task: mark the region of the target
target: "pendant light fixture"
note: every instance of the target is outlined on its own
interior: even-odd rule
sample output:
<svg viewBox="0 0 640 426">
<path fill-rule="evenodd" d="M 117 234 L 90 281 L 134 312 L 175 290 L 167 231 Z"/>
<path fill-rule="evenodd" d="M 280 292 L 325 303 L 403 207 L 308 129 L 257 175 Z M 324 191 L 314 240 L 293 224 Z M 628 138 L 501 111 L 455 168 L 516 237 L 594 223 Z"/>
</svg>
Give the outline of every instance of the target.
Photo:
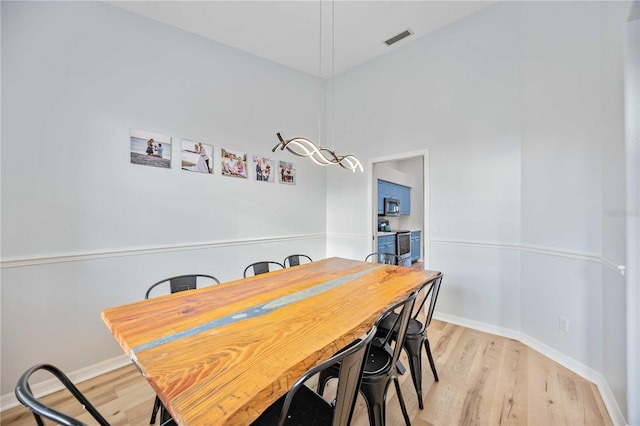
<svg viewBox="0 0 640 426">
<path fill-rule="evenodd" d="M 285 140 L 278 131 L 277 135 L 279 142 L 272 150 L 274 153 L 279 147 L 282 151 L 285 149 L 296 156 L 307 157 L 319 165 L 338 165 L 355 173 L 358 170 L 363 172 L 362 164 L 356 156 L 350 154 L 342 156 L 336 154 L 334 146 L 330 149 L 319 146 L 309 139 L 301 137 L 297 137 Z M 334 111 L 334 76 L 335 45 L 334 41 L 335 35 L 334 21 L 335 23 L 334 6 L 334 0 L 332 0 L 332 64 L 331 83 L 332 135 L 332 144 L 334 139 L 333 135 L 333 131 L 335 124 L 333 117 Z M 320 0 L 319 49 L 319 75 L 322 79 L 322 0 Z"/>
</svg>

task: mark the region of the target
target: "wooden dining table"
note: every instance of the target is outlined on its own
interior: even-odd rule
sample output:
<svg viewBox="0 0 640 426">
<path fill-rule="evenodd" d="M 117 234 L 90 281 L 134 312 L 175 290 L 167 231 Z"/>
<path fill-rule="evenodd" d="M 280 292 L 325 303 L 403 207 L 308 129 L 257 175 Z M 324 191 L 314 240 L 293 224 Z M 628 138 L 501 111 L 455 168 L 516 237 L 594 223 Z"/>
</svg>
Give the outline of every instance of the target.
<svg viewBox="0 0 640 426">
<path fill-rule="evenodd" d="M 204 288 L 176 293 L 102 310 L 102 318 L 115 338 L 153 388 L 178 425 L 248 425 L 289 389 L 301 375 L 368 331 L 383 312 L 437 276 L 438 272 L 405 267 L 377 264 L 339 258 L 331 258 Z"/>
</svg>

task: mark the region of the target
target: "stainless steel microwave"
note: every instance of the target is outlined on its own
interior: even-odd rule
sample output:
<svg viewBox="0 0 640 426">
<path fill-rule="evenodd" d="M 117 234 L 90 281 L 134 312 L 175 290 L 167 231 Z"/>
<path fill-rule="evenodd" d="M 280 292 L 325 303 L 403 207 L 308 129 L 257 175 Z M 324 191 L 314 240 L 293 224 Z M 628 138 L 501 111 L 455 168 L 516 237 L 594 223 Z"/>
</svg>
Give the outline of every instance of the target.
<svg viewBox="0 0 640 426">
<path fill-rule="evenodd" d="M 399 216 L 400 214 L 400 201 L 396 199 L 389 198 L 385 198 L 384 201 L 384 215 L 387 216 Z"/>
</svg>

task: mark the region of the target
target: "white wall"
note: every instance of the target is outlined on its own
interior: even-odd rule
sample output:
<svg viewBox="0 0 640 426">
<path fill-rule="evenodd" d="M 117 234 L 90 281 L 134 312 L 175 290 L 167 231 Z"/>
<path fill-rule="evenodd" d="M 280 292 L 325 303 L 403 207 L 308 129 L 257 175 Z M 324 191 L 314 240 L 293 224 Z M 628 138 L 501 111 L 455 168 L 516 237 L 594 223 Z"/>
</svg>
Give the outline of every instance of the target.
<svg viewBox="0 0 640 426">
<path fill-rule="evenodd" d="M 101 308 L 139 298 L 149 282 L 182 271 L 206 270 L 225 280 L 239 277 L 245 264 L 262 257 L 282 257 L 292 251 L 360 258 L 371 249 L 371 175 L 335 173 L 298 160 L 298 186 L 268 185 L 213 176 L 133 166 L 128 160 L 128 128 L 134 127 L 172 134 L 176 146 L 180 138 L 207 138 L 215 145 L 266 154 L 275 142 L 275 132 L 314 135 L 317 130 L 319 80 L 98 3 L 2 3 L 2 394 L 10 392 L 20 371 L 43 358 L 68 370 L 90 365 L 122 353 L 96 315 Z M 629 2 L 509 2 L 496 5 L 338 77 L 335 90 L 335 150 L 356 154 L 362 160 L 429 149 L 430 267 L 446 273 L 437 311 L 448 317 L 524 335 L 588 370 L 603 374 L 614 400 L 608 407 L 625 411 L 625 366 L 624 293 L 612 267 L 624 257 L 624 226 L 603 212 L 620 204 L 623 181 L 622 30 L 629 11 Z M 558 315 L 569 318 L 570 334 L 558 332 Z"/>
<path fill-rule="evenodd" d="M 162 277 L 191 272 L 210 273 L 225 281 L 241 277 L 245 265 L 256 260 L 280 260 L 293 252 L 307 253 L 313 258 L 325 257 L 325 169 L 282 152 L 271 154 L 277 133 L 316 135 L 321 80 L 137 16 L 101 2 L 2 2 L 2 346 L 2 395 L 10 393 L 20 373 L 36 362 L 52 362 L 66 371 L 79 370 L 123 353 L 100 319 L 100 309 L 143 298 L 145 288 Z M 219 172 L 220 147 L 296 162 L 298 179 L 296 186 L 260 182 L 224 177 Z M 129 128 L 154 131 L 173 136 L 172 170 L 129 164 Z M 210 176 L 180 170 L 180 139 L 203 139 L 216 147 L 215 174 Z"/>
<path fill-rule="evenodd" d="M 346 145 L 346 150 L 361 156 L 361 160 L 429 148 L 431 249 L 430 267 L 444 271 L 449 291 L 442 291 L 438 307 L 444 312 L 506 326 L 519 323 L 519 294 L 518 253 L 504 248 L 470 248 L 468 244 L 518 244 L 520 237 L 520 163 L 518 41 L 512 34 L 518 34 L 517 7 L 498 7 L 471 17 L 341 76 L 336 83 L 336 146 Z M 366 234 L 365 223 L 344 223 L 341 218 L 366 214 L 365 181 L 353 180 L 346 182 L 328 174 L 328 234 L 347 232 Z M 489 274 L 475 279 L 471 265 L 480 265 Z M 333 189 L 354 199 L 346 204 Z M 330 237 L 327 248 L 329 255 L 333 254 Z M 341 249 L 345 251 L 348 241 L 344 240 Z"/>
<path fill-rule="evenodd" d="M 507 2 L 489 8 L 339 77 L 336 86 L 336 145 L 365 159 L 429 148 L 431 268 L 442 270 L 446 276 L 437 309 L 442 316 L 525 338 L 559 357 L 604 386 L 603 393 L 616 422 L 626 410 L 624 380 L 626 374 L 623 284 L 614 267 L 624 259 L 624 225 L 615 219 L 604 217 L 604 210 L 624 204 L 624 145 L 622 73 L 623 26 L 630 9 L 630 2 Z M 340 252 L 357 251 L 360 236 L 365 234 L 364 224 L 340 220 L 344 217 L 365 216 L 364 180 L 343 181 L 328 174 L 328 235 L 351 231 L 351 239 L 341 239 Z M 563 333 L 558 328 L 560 315 L 569 319 L 569 334 Z M 335 248 L 328 238 L 328 256 Z"/>
<path fill-rule="evenodd" d="M 625 296 L 627 303 L 627 388 L 628 416 L 629 424 L 635 425 L 640 424 L 640 288 L 638 284 L 640 280 L 640 123 L 638 119 L 640 115 L 640 2 L 636 1 L 625 29 L 625 110 L 626 202 L 626 264 L 627 268 Z"/>
</svg>

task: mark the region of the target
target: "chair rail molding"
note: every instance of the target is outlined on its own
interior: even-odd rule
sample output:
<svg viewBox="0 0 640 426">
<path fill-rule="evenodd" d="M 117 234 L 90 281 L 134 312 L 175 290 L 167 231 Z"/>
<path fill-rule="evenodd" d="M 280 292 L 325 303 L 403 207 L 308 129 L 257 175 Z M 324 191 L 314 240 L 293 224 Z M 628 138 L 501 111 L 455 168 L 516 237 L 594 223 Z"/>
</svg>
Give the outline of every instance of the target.
<svg viewBox="0 0 640 426">
<path fill-rule="evenodd" d="M 176 244 L 156 246 L 124 248 L 55 254 L 47 256 L 45 255 L 41 256 L 19 257 L 4 259 L 0 260 L 0 269 L 22 267 L 46 264 L 81 261 L 97 259 L 110 258 L 126 256 L 133 256 L 191 250 L 198 250 L 225 247 L 290 241 L 326 238 L 326 234 L 301 234 L 295 235 L 237 239 Z"/>
<path fill-rule="evenodd" d="M 511 243 L 505 243 L 489 241 L 466 240 L 439 238 L 431 238 L 431 244 L 438 245 L 447 245 L 497 249 L 512 250 L 517 250 L 523 252 L 535 253 L 550 256 L 560 257 L 591 262 L 598 263 L 618 273 L 622 273 L 619 267 L 623 262 L 616 260 L 599 253 L 587 252 L 560 248 L 531 245 L 526 245 Z"/>
</svg>

